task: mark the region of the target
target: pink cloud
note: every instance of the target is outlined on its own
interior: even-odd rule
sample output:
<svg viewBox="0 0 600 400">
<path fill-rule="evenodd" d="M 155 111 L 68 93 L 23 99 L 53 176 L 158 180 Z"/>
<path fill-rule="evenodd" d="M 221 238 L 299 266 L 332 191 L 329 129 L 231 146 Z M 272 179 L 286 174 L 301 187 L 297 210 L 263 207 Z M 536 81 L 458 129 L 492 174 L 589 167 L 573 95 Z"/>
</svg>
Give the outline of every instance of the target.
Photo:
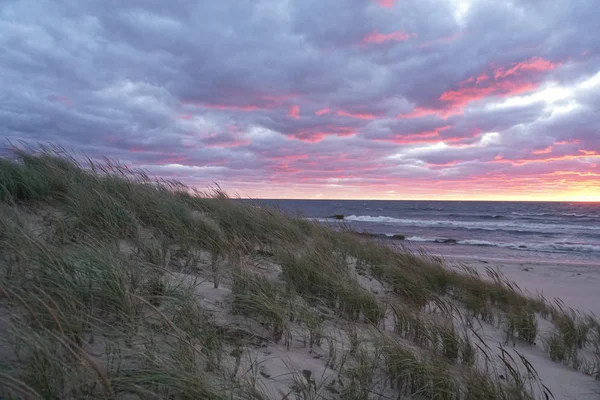
<svg viewBox="0 0 600 400">
<path fill-rule="evenodd" d="M 495 74 L 494 75 L 496 79 L 504 78 L 511 75 L 518 74 L 523 71 L 534 71 L 539 72 L 550 71 L 556 68 L 559 64 L 538 57 L 534 57 L 525 61 L 513 64 L 511 67 L 499 68 L 494 70 Z"/>
<path fill-rule="evenodd" d="M 554 69 L 558 64 L 539 58 L 533 58 L 504 68 L 498 68 L 494 70 L 493 80 L 485 71 L 478 75 L 470 77 L 458 83 L 458 89 L 448 90 L 442 93 L 437 99 L 443 103 L 439 108 L 417 107 L 411 112 L 398 114 L 396 118 L 416 118 L 429 115 L 435 115 L 445 119 L 450 116 L 463 114 L 463 110 L 469 103 L 493 96 L 502 97 L 508 97 L 532 91 L 540 86 L 539 81 L 524 81 L 517 76 L 523 71 L 529 71 L 540 73 Z"/>
<path fill-rule="evenodd" d="M 548 154 L 552 152 L 552 146 L 550 146 L 548 147 L 543 149 L 537 150 L 532 151 L 532 154 L 535 155 L 544 154 Z"/>
<path fill-rule="evenodd" d="M 401 113 L 396 116 L 397 119 L 404 119 L 421 118 L 419 117 L 434 115 L 444 119 L 454 115 L 462 114 L 462 109 L 456 108 L 441 109 L 437 109 L 422 107 L 416 107 L 413 111 L 406 113 Z"/>
<path fill-rule="evenodd" d="M 372 43 L 383 43 L 387 41 L 404 41 L 409 39 L 412 37 L 417 37 L 416 33 L 411 34 L 401 31 L 395 31 L 387 34 L 383 33 L 379 33 L 378 31 L 374 31 L 362 39 L 361 43 L 365 44 Z"/>
<path fill-rule="evenodd" d="M 299 130 L 292 134 L 286 135 L 290 139 L 294 139 L 306 142 L 315 143 L 319 142 L 323 140 L 328 136 L 347 137 L 354 136 L 356 133 L 353 127 L 333 126 L 326 126 L 313 129 Z"/>
<path fill-rule="evenodd" d="M 587 156 L 595 156 L 599 154 L 595 151 L 589 151 L 581 149 L 580 148 L 579 152 Z"/>
<path fill-rule="evenodd" d="M 510 164 L 514 166 L 521 166 L 526 164 L 537 163 L 549 163 L 558 161 L 579 160 L 600 159 L 600 154 L 595 151 L 584 151 L 583 150 L 584 154 L 569 154 L 560 156 L 543 158 L 543 157 L 538 158 L 534 158 L 516 159 L 515 160 L 502 158 L 494 159 L 493 163 L 494 162 L 506 163 Z"/>
<path fill-rule="evenodd" d="M 472 101 L 481 99 L 486 97 L 493 93 L 496 89 L 494 87 L 480 88 L 475 88 L 462 88 L 458 90 L 453 90 L 447 91 L 441 94 L 439 98 L 441 100 L 450 103 L 459 107 L 462 107 Z"/>
<path fill-rule="evenodd" d="M 462 108 L 470 102 L 483 99 L 492 95 L 506 97 L 515 95 L 534 90 L 539 87 L 539 83 L 525 82 L 500 81 L 491 83 L 490 86 L 484 87 L 463 87 L 457 90 L 450 90 L 445 92 L 440 95 L 439 100 L 440 100 L 450 103 L 454 106 Z"/>
<path fill-rule="evenodd" d="M 375 0 L 378 4 L 380 6 L 384 8 L 393 8 L 394 6 L 394 0 Z"/>
<path fill-rule="evenodd" d="M 576 139 L 572 139 L 574 140 L 566 140 L 560 141 L 553 143 L 556 145 L 576 144 L 578 144 L 580 143 L 580 140 Z"/>
<path fill-rule="evenodd" d="M 289 111 L 288 116 L 289 116 L 295 119 L 299 119 L 300 118 L 299 115 L 300 107 L 297 105 L 291 105 Z"/>
<path fill-rule="evenodd" d="M 451 125 L 445 125 L 428 131 L 408 134 L 398 134 L 390 138 L 376 139 L 374 140 L 380 141 L 391 142 L 397 144 L 413 144 L 428 143 L 451 142 L 457 142 L 468 138 L 478 136 L 478 131 L 470 135 L 466 135 L 449 137 L 442 137 L 440 133 L 452 127 Z"/>
<path fill-rule="evenodd" d="M 481 82 L 489 80 L 491 78 L 485 73 L 483 73 L 477 77 L 475 81 L 477 85 L 478 84 Z"/>
<path fill-rule="evenodd" d="M 513 82 L 509 81 L 493 82 L 491 86 L 483 87 L 463 87 L 467 83 L 472 83 L 472 81 L 468 80 L 462 82 L 463 86 L 456 90 L 449 90 L 441 94 L 438 99 L 444 103 L 441 107 L 437 108 L 417 107 L 412 111 L 407 113 L 401 113 L 396 116 L 397 119 L 404 119 L 417 118 L 430 115 L 435 115 L 446 120 L 450 116 L 463 114 L 465 106 L 472 102 L 484 99 L 491 96 L 508 97 L 535 90 L 539 87 L 539 83 L 525 82 Z"/>
<path fill-rule="evenodd" d="M 351 117 L 354 118 L 366 120 L 371 120 L 377 118 L 377 115 L 370 113 L 353 113 L 342 110 L 339 110 L 335 113 L 339 116 Z"/>
<path fill-rule="evenodd" d="M 315 112 L 316 115 L 319 116 L 321 116 L 330 113 L 332 110 L 328 108 L 324 108 Z"/>
</svg>

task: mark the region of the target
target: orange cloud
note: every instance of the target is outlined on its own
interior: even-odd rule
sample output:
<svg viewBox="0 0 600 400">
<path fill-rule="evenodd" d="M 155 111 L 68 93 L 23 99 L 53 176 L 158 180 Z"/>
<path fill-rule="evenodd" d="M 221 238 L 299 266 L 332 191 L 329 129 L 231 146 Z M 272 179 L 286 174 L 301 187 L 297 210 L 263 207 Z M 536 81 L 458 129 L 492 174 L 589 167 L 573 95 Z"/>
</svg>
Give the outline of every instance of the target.
<svg viewBox="0 0 600 400">
<path fill-rule="evenodd" d="M 573 175 L 581 177 L 600 177 L 600 174 L 596 173 L 588 172 L 566 171 L 554 171 L 554 172 L 546 174 L 544 175 L 556 175 L 560 176 L 567 175 Z"/>
<path fill-rule="evenodd" d="M 416 34 L 411 34 L 401 31 L 396 31 L 386 34 L 375 31 L 368 35 L 361 41 L 363 44 L 372 43 L 383 43 L 387 41 L 403 41 L 407 40 L 412 37 L 416 37 Z"/>
<path fill-rule="evenodd" d="M 552 152 L 552 146 L 550 146 L 548 147 L 543 149 L 537 150 L 532 151 L 532 154 L 535 155 L 543 154 L 547 154 Z"/>
<path fill-rule="evenodd" d="M 493 162 L 507 163 L 516 166 L 521 166 L 526 164 L 535 163 L 546 163 L 558 161 L 573 160 L 578 160 L 583 159 L 587 161 L 589 159 L 600 159 L 600 154 L 594 151 L 584 151 L 585 154 L 579 155 L 566 155 L 554 157 L 528 159 L 510 160 L 502 158 L 496 158 Z"/>
<path fill-rule="evenodd" d="M 580 140 L 576 139 L 572 140 L 568 140 L 560 141 L 553 143 L 556 145 L 576 144 L 578 144 L 580 143 Z"/>
</svg>

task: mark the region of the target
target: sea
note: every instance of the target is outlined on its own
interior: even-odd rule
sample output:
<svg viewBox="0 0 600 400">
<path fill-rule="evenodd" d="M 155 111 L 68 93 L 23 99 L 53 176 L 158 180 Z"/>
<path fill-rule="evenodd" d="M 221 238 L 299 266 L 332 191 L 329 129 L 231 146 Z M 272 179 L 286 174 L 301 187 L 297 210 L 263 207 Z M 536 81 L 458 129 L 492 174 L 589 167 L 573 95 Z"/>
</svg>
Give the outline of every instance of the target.
<svg viewBox="0 0 600 400">
<path fill-rule="evenodd" d="M 262 200 L 247 200 L 262 206 L 277 208 L 286 213 L 317 221 L 337 229 L 343 225 L 358 232 L 367 232 L 405 247 L 447 257 L 542 262 L 553 262 L 600 265 L 600 203 L 556 202 L 498 202 L 464 201 L 310 200 Z M 403 235 L 405 240 L 391 240 L 394 235 Z"/>
</svg>

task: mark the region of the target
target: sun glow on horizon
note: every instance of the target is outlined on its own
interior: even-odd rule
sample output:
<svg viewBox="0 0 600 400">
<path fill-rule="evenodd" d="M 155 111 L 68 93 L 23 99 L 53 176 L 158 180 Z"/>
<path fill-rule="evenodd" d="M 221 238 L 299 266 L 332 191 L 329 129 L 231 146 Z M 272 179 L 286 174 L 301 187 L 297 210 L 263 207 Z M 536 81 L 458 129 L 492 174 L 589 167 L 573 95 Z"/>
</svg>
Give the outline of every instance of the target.
<svg viewBox="0 0 600 400">
<path fill-rule="evenodd" d="M 341 200 L 381 200 L 414 201 L 484 201 L 569 202 L 594 203 L 600 202 L 600 187 L 569 190 L 545 190 L 539 189 L 534 193 L 525 193 L 522 188 L 511 193 L 504 191 L 492 194 L 489 190 L 461 188 L 456 188 L 452 190 L 440 190 L 423 182 L 415 182 L 412 190 L 405 190 L 410 185 L 387 186 L 374 190 L 364 187 L 343 185 L 329 179 L 327 185 L 304 185 L 291 189 L 289 185 L 279 184 L 272 184 L 264 188 L 254 188 L 244 187 L 242 182 L 230 185 L 221 185 L 225 192 L 245 198 L 270 199 Z"/>
</svg>

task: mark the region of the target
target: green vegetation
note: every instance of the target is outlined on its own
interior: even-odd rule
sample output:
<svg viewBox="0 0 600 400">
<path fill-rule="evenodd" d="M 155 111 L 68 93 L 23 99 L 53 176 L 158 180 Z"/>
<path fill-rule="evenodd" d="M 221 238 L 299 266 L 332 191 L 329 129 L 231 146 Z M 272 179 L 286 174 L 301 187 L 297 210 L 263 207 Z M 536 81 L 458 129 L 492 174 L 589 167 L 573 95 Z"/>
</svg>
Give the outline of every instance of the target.
<svg viewBox="0 0 600 400">
<path fill-rule="evenodd" d="M 492 269 L 484 277 L 472 270 L 450 270 L 437 258 L 414 254 L 348 231 L 337 232 L 313 222 L 232 200 L 218 188 L 203 194 L 176 182 L 155 179 L 110 160 L 81 162 L 61 148 L 15 149 L 0 164 L 0 397 L 31 399 L 150 399 L 346 399 L 401 398 L 409 395 L 425 399 L 534 399 L 533 387 L 543 387 L 529 363 L 505 350 L 490 349 L 475 328 L 482 323 L 502 325 L 508 337 L 532 346 L 539 334 L 536 318 L 550 318 L 557 330 L 546 343 L 553 361 L 570 362 L 586 344 L 600 343 L 600 329 L 596 320 L 588 320 L 526 295 Z M 265 348 L 305 355 L 308 360 L 321 360 L 323 371 L 296 370 L 291 365 L 282 378 L 266 372 L 263 367 L 274 358 L 259 358 Z"/>
</svg>

